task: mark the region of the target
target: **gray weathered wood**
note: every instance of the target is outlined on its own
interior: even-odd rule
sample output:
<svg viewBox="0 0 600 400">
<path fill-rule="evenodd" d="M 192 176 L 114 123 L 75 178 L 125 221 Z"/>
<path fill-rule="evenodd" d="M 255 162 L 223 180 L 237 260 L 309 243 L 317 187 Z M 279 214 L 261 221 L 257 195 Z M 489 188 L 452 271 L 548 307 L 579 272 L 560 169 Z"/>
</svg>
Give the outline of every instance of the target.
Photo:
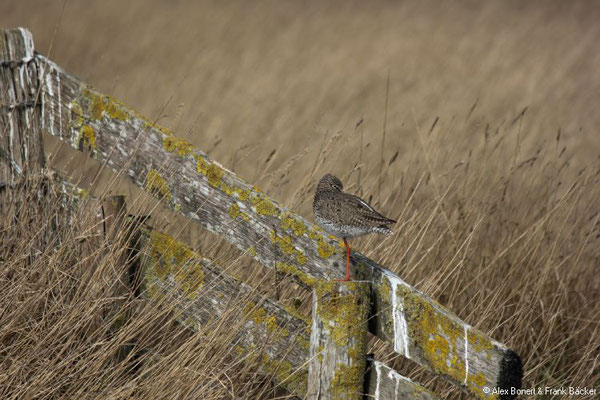
<svg viewBox="0 0 600 400">
<path fill-rule="evenodd" d="M 307 398 L 313 400 L 359 400 L 363 398 L 365 369 L 366 365 L 367 338 L 368 328 L 367 324 L 370 305 L 370 282 L 360 281 L 352 282 L 320 282 L 313 291 L 311 336 L 310 341 L 310 360 Z"/>
<path fill-rule="evenodd" d="M 58 65 L 38 55 L 35 62 L 45 68 L 42 104 L 43 129 L 118 171 L 123 169 L 133 182 L 162 199 L 171 209 L 188 217 L 207 229 L 220 235 L 264 264 L 292 276 L 305 285 L 313 287 L 318 280 L 335 278 L 343 276 L 344 257 L 342 244 L 299 216 L 280 206 L 256 188 L 244 182 L 192 145 L 175 137 L 169 130 L 159 127 L 117 101 L 100 93 L 66 73 Z M 457 316 L 407 284 L 397 276 L 373 261 L 354 252 L 354 265 L 364 269 L 373 281 L 376 311 L 372 333 L 393 344 L 397 352 L 425 366 L 480 398 L 489 398 L 482 389 L 497 386 L 504 388 L 519 386 L 522 373 L 519 357 L 505 346 L 460 320 Z"/>
<path fill-rule="evenodd" d="M 238 335 L 236 349 L 239 355 L 258 360 L 264 372 L 272 374 L 280 385 L 299 397 L 309 399 L 322 398 L 309 391 L 316 386 L 308 374 L 318 356 L 326 357 L 328 348 L 310 350 L 311 342 L 316 343 L 312 336 L 315 328 L 311 320 L 279 305 L 244 283 L 224 274 L 220 268 L 184 244 L 165 234 L 156 231 L 142 230 L 142 275 L 145 296 L 156 302 L 170 300 L 169 304 L 176 304 L 179 321 L 190 329 L 197 330 L 213 321 L 226 317 L 226 313 L 231 312 L 231 303 L 243 299 L 244 306 L 245 330 Z M 359 340 L 353 336 L 365 335 L 367 309 L 366 304 L 347 304 L 346 311 L 354 314 L 339 313 L 332 333 L 340 342 L 348 339 L 349 349 L 338 348 L 334 342 L 332 346 L 341 363 L 350 366 L 344 375 L 335 380 L 336 390 L 340 390 L 339 384 L 362 388 L 363 375 L 357 376 L 358 371 L 364 371 L 365 365 L 366 338 Z M 430 391 L 396 372 L 382 363 L 375 361 L 368 393 L 369 398 L 388 399 L 387 393 L 399 393 L 398 397 L 388 397 L 392 399 L 412 399 L 399 396 L 405 393 L 415 393 L 417 400 L 438 400 Z M 326 282 L 316 292 L 320 293 L 324 307 L 332 307 L 343 301 L 339 298 L 325 296 L 340 290 L 344 296 L 349 292 L 332 288 L 336 283 Z M 332 318 L 331 314 L 323 313 L 323 307 L 316 320 L 324 322 Z M 357 357 L 363 354 L 362 363 L 347 363 L 344 357 Z M 368 294 L 363 293 L 358 296 L 351 294 L 352 299 L 363 298 Z M 360 285 L 360 290 L 366 290 L 369 285 Z M 362 397 L 329 397 L 333 399 Z M 309 373 L 316 375 L 319 371 L 314 369 Z"/>
<path fill-rule="evenodd" d="M 168 297 L 172 299 L 179 321 L 192 330 L 199 330 L 209 322 L 223 317 L 235 299 L 244 299 L 244 311 L 245 325 L 250 336 L 242 336 L 238 342 L 236 350 L 248 360 L 258 360 L 263 371 L 274 375 L 276 382 L 298 396 L 310 398 L 306 393 L 309 365 L 313 359 L 310 353 L 310 334 L 312 327 L 311 320 L 291 309 L 284 308 L 268 299 L 251 287 L 227 275 L 209 260 L 202 257 L 184 244 L 167 235 L 147 229 L 137 229 L 138 237 L 132 240 L 138 261 L 144 290 L 143 295 L 153 301 L 162 302 Z M 62 194 L 71 208 L 84 199 L 88 199 L 92 207 L 102 204 L 105 209 L 100 218 L 108 217 L 104 232 L 110 232 L 125 210 L 124 199 L 117 196 L 103 201 L 92 197 L 88 193 L 56 175 L 55 179 L 62 187 Z M 399 386 L 398 393 L 430 393 L 427 389 L 403 377 L 383 364 L 375 361 L 380 378 L 374 380 L 374 371 L 370 374 L 371 383 L 367 394 L 371 397 L 379 395 L 379 399 L 386 399 L 383 394 Z M 363 311 L 359 311 L 345 320 L 352 326 L 352 320 L 364 321 Z M 334 283 L 324 282 L 320 290 L 323 294 L 332 290 Z M 127 346 L 119 350 L 118 358 L 125 355 L 129 350 Z M 103 324 L 100 317 L 99 326 Z"/>
<path fill-rule="evenodd" d="M 178 320 L 191 329 L 198 330 L 203 326 L 229 317 L 234 321 L 245 318 L 244 330 L 239 332 L 235 341 L 235 349 L 239 355 L 258 362 L 264 372 L 272 374 L 281 386 L 290 392 L 302 397 L 306 393 L 308 372 L 309 321 L 289 313 L 276 303 L 270 300 L 246 284 L 225 274 L 210 261 L 180 242 L 169 236 L 155 231 L 146 231 L 142 236 L 142 257 L 141 261 L 144 295 L 157 302 L 168 301 L 177 305 Z"/>
<path fill-rule="evenodd" d="M 438 396 L 409 379 L 401 375 L 381 362 L 375 360 L 372 364 L 372 369 L 370 374 L 369 393 L 374 400 L 439 400 Z"/>
<path fill-rule="evenodd" d="M 35 102 L 40 86 L 40 77 L 39 64 L 34 57 L 33 39 L 30 31 L 20 28 L 10 30 L 0 31 L 0 183 L 9 184 L 17 182 L 22 176 L 24 172 L 35 174 L 41 171 L 45 163 L 42 148 L 40 125 L 41 113 L 41 106 Z"/>
</svg>

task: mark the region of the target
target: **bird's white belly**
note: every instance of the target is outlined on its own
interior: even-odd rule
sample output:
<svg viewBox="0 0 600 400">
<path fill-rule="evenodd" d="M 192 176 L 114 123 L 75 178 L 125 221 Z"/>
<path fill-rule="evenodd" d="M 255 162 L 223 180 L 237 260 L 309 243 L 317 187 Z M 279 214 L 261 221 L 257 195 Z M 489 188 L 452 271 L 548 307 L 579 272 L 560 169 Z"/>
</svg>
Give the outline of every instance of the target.
<svg viewBox="0 0 600 400">
<path fill-rule="evenodd" d="M 323 219 L 324 218 L 315 217 L 318 224 L 328 233 L 337 237 L 342 238 L 350 238 L 365 235 L 371 231 L 362 227 L 351 226 L 335 224 L 329 220 Z"/>
</svg>

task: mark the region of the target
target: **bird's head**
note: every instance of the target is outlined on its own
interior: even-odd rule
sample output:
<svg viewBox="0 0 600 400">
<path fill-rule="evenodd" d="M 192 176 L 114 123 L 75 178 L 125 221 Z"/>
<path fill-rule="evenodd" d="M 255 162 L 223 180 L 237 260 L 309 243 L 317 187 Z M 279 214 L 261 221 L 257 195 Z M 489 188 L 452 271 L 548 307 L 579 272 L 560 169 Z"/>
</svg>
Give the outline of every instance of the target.
<svg viewBox="0 0 600 400">
<path fill-rule="evenodd" d="M 343 185 L 341 181 L 335 176 L 330 174 L 325 174 L 321 179 L 318 184 L 317 189 L 318 191 L 329 190 L 342 191 Z"/>
</svg>

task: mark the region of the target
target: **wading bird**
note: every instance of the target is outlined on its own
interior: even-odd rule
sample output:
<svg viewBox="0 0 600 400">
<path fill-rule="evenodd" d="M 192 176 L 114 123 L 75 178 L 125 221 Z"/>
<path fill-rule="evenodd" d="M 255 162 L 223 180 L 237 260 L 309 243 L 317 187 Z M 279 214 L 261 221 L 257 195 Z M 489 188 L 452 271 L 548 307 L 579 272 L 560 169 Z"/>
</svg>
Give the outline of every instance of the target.
<svg viewBox="0 0 600 400">
<path fill-rule="evenodd" d="M 336 177 L 329 173 L 322 177 L 317 186 L 313 203 L 313 212 L 317 223 L 328 233 L 343 239 L 347 253 L 346 262 L 346 278 L 340 281 L 350 281 L 350 248 L 346 239 L 373 233 L 389 235 L 393 233 L 389 226 L 397 222 L 385 217 L 373 209 L 367 202 L 356 196 L 343 192 L 342 182 Z"/>
</svg>

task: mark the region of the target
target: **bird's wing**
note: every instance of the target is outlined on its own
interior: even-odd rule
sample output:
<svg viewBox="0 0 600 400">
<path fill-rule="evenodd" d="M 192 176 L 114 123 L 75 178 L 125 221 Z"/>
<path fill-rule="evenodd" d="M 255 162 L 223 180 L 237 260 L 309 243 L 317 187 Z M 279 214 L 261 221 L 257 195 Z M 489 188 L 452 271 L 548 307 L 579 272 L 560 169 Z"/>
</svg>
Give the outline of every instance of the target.
<svg viewBox="0 0 600 400">
<path fill-rule="evenodd" d="M 365 201 L 359 197 L 354 195 L 348 195 L 348 200 L 353 203 L 353 205 L 357 212 L 363 216 L 366 217 L 374 222 L 382 224 L 391 224 L 397 222 L 382 215 L 378 212 L 369 204 Z"/>
</svg>

